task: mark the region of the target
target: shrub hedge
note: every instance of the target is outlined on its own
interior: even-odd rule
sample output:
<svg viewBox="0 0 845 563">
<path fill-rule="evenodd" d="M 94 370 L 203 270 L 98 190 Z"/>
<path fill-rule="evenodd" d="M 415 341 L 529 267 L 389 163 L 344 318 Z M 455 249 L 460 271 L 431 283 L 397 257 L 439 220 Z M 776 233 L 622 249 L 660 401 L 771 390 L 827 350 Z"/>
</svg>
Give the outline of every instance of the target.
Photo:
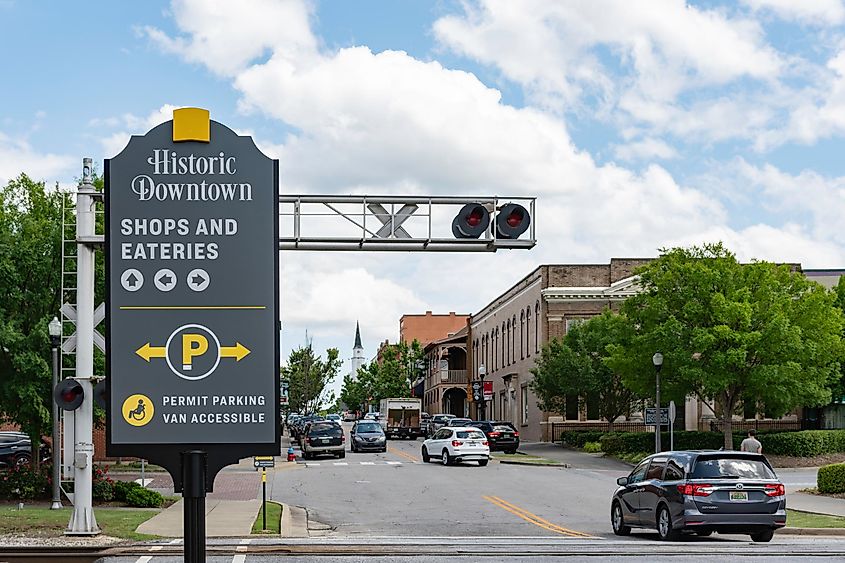
<svg viewBox="0 0 845 563">
<path fill-rule="evenodd" d="M 130 506 L 142 508 L 157 508 L 161 506 L 164 500 L 163 496 L 156 491 L 139 487 L 128 490 L 126 494 L 126 501 Z"/>
<path fill-rule="evenodd" d="M 115 481 L 113 485 L 114 499 L 120 502 L 127 502 L 127 495 L 130 490 L 142 488 L 139 483 L 132 481 Z"/>
<path fill-rule="evenodd" d="M 601 431 L 568 431 L 561 433 L 561 442 L 565 445 L 573 447 L 583 448 L 587 442 L 598 442 L 605 432 Z"/>
<path fill-rule="evenodd" d="M 763 432 L 757 433 L 765 454 L 801 457 L 806 457 L 845 452 L 845 430 L 808 430 L 788 432 Z M 561 442 L 569 446 L 583 448 L 588 442 L 599 442 L 603 452 L 613 455 L 650 451 L 654 449 L 654 434 L 650 432 L 616 432 L 606 433 L 599 431 L 570 431 L 561 433 Z M 718 449 L 723 446 L 723 434 L 719 432 L 681 431 L 675 433 L 674 442 L 676 450 Z M 735 432 L 733 436 L 735 448 L 738 448 L 742 440 L 748 435 L 744 432 Z M 668 447 L 670 441 L 668 432 L 662 432 L 662 444 Z"/>
<path fill-rule="evenodd" d="M 818 471 L 817 482 L 818 492 L 828 494 L 841 493 L 845 493 L 845 463 L 833 464 L 820 467 Z"/>
</svg>

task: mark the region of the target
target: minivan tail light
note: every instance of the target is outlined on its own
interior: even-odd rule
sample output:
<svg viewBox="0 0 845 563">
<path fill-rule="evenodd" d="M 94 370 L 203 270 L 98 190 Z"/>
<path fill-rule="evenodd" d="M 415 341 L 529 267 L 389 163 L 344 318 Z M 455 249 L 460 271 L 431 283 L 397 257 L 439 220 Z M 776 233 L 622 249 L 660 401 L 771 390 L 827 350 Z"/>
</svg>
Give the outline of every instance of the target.
<svg viewBox="0 0 845 563">
<path fill-rule="evenodd" d="M 343 434 L 342 437 L 342 443 L 345 443 L 345 434 Z"/>
<path fill-rule="evenodd" d="M 677 489 L 682 495 L 691 496 L 708 496 L 713 493 L 715 489 L 713 485 L 707 484 L 681 484 L 677 485 Z"/>
<path fill-rule="evenodd" d="M 519 437 L 519 433 L 520 432 L 516 431 L 513 433 L 514 437 Z"/>
<path fill-rule="evenodd" d="M 450 444 L 454 447 L 459 447 L 463 445 L 463 442 L 458 440 L 453 440 Z"/>
<path fill-rule="evenodd" d="M 784 496 L 785 494 L 785 488 L 784 484 L 778 483 L 780 484 L 769 484 L 765 485 L 765 494 L 771 497 Z"/>
</svg>

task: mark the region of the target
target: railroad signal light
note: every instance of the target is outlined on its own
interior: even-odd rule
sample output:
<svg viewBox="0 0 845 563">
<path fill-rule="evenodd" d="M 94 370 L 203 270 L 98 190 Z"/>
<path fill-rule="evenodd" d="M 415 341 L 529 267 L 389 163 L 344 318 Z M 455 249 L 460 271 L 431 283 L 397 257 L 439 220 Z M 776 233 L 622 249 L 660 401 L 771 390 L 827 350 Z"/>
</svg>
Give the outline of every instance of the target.
<svg viewBox="0 0 845 563">
<path fill-rule="evenodd" d="M 471 203 L 463 206 L 457 216 L 453 219 L 452 226 L 453 235 L 457 238 L 478 238 L 488 229 L 490 222 L 490 212 L 481 204 L 475 203 Z"/>
<path fill-rule="evenodd" d="M 495 221 L 497 239 L 516 239 L 526 231 L 530 224 L 530 216 L 527 210 L 521 205 L 513 203 L 509 203 L 502 206 L 497 213 Z"/>
<path fill-rule="evenodd" d="M 106 380 L 102 378 L 95 386 L 93 390 L 93 394 L 95 402 L 101 409 L 106 409 L 107 399 L 107 393 Z"/>
<path fill-rule="evenodd" d="M 63 380 L 57 384 L 54 390 L 54 399 L 60 408 L 67 411 L 73 411 L 80 407 L 84 399 L 84 392 L 80 383 L 71 377 Z"/>
</svg>

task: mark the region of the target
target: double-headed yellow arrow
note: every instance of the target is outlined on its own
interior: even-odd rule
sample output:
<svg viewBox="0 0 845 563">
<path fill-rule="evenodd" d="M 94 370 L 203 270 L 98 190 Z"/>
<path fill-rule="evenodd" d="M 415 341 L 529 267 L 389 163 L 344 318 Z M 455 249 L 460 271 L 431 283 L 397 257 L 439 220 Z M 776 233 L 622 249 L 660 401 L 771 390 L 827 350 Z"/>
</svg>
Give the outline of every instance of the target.
<svg viewBox="0 0 845 563">
<path fill-rule="evenodd" d="M 166 358 L 166 347 L 153 346 L 148 342 L 134 352 L 149 363 L 152 358 Z M 234 346 L 227 347 L 225 346 L 220 347 L 220 356 L 223 358 L 234 358 L 239 361 L 252 352 L 238 341 Z"/>
</svg>

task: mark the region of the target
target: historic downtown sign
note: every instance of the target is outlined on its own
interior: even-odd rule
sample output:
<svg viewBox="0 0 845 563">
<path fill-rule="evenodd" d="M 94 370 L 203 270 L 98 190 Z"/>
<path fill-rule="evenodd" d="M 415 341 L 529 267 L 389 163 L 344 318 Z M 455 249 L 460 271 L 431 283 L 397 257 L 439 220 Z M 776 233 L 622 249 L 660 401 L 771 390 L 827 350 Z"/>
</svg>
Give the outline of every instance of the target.
<svg viewBox="0 0 845 563">
<path fill-rule="evenodd" d="M 241 136 L 209 118 L 207 110 L 186 108 L 174 111 L 174 119 L 155 127 L 144 136 L 133 136 L 122 153 L 105 162 L 108 398 L 107 453 L 111 456 L 139 456 L 166 466 L 172 474 L 179 472 L 179 453 L 192 449 L 208 452 L 210 481 L 218 469 L 243 457 L 261 454 L 278 455 L 280 445 L 279 422 L 278 161 L 266 157 L 248 136 Z"/>
</svg>

